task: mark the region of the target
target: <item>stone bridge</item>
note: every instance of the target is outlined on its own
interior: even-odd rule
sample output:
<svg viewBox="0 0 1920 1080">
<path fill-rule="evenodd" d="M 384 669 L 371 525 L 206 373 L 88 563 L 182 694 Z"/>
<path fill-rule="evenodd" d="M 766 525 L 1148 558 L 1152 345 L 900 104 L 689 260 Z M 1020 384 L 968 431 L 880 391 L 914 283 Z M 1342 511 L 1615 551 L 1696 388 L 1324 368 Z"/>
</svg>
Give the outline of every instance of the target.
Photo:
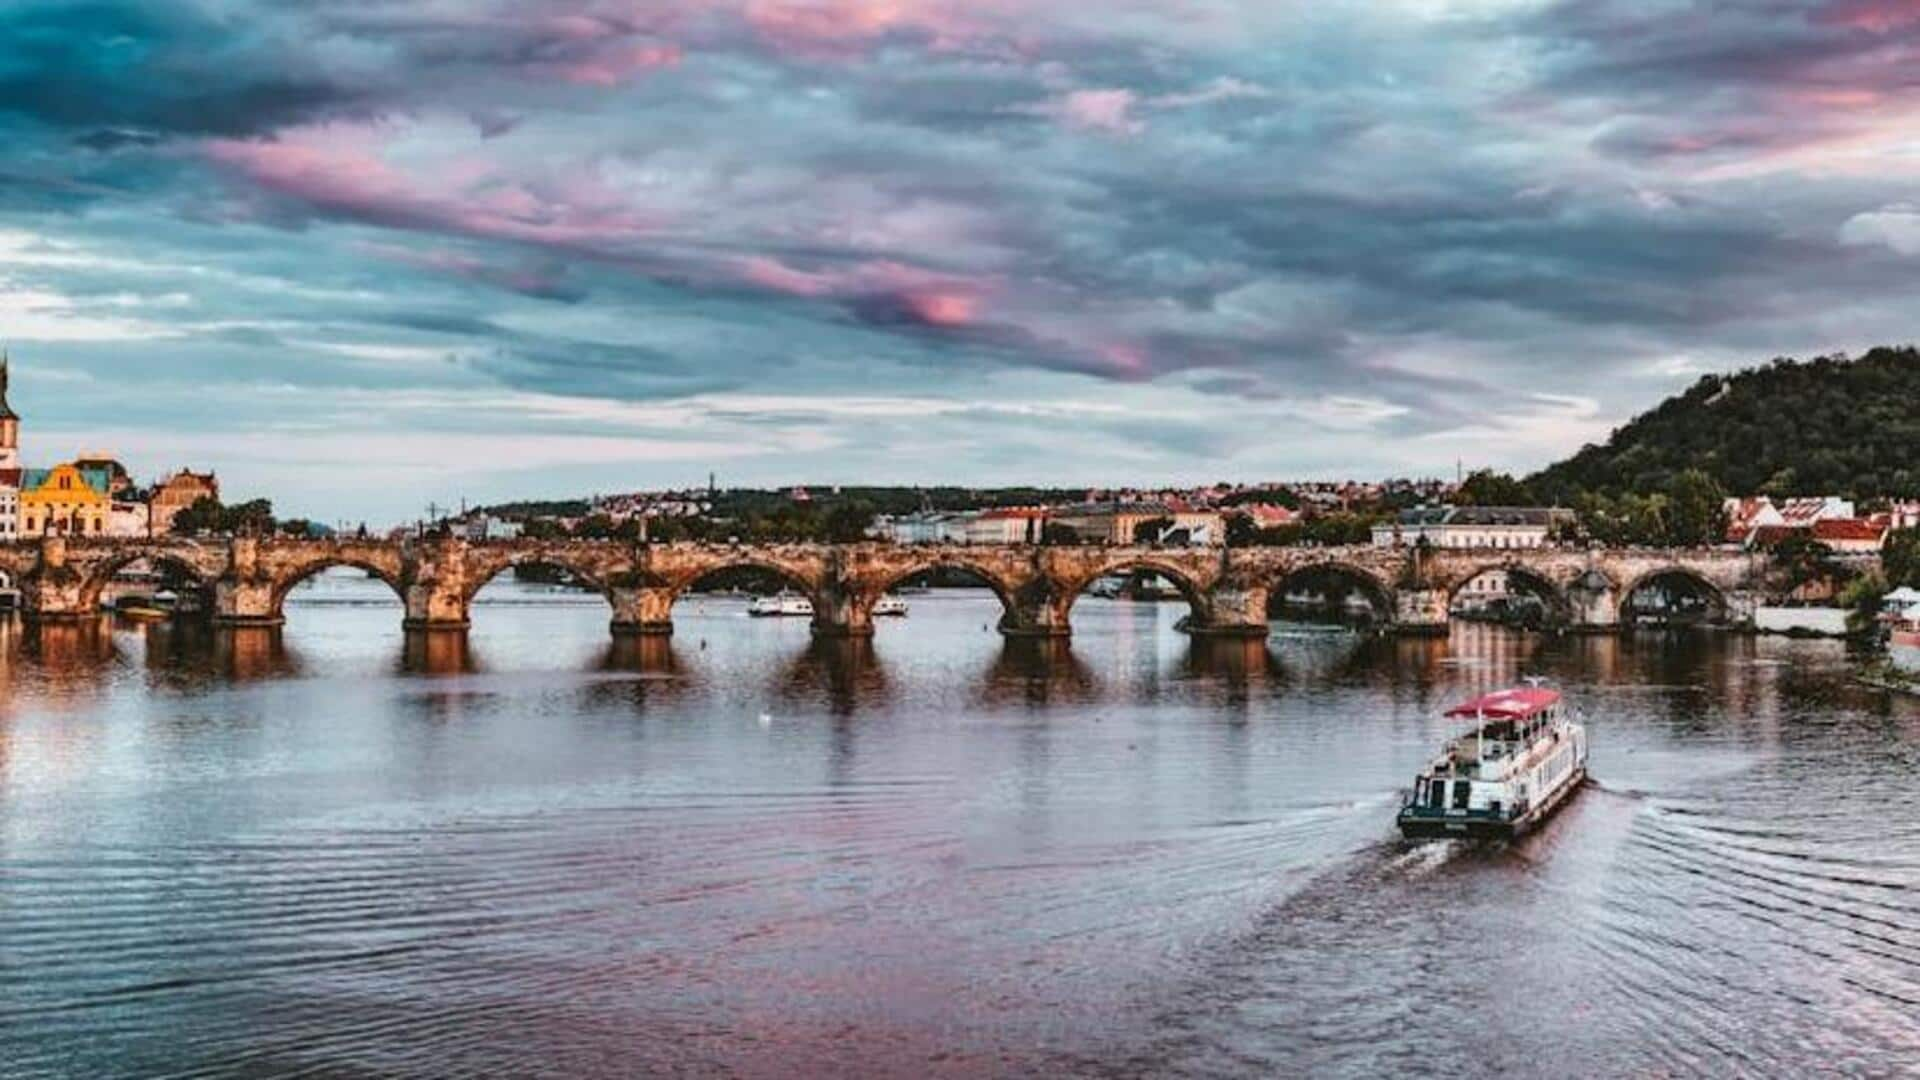
<svg viewBox="0 0 1920 1080">
<path fill-rule="evenodd" d="M 409 629 L 467 628 L 476 593 L 493 578 L 512 567 L 532 564 L 560 568 L 607 597 L 616 634 L 668 634 L 674 600 L 715 571 L 751 566 L 778 576 L 813 602 L 815 633 L 830 636 L 871 635 L 873 604 L 893 586 L 934 568 L 971 573 L 996 593 L 1003 607 L 1001 631 L 1012 636 L 1065 637 L 1075 601 L 1096 578 L 1128 571 L 1151 571 L 1175 584 L 1191 608 L 1186 626 L 1196 634 L 1256 637 L 1267 634 L 1269 596 L 1330 583 L 1367 599 L 1381 625 L 1404 631 L 1444 630 L 1452 598 L 1470 581 L 1488 570 L 1503 570 L 1514 584 L 1540 595 L 1557 623 L 1580 630 L 1617 627 L 1628 597 L 1645 583 L 1679 579 L 1704 596 L 1715 619 L 1736 626 L 1750 624 L 1755 608 L 1775 589 L 1765 557 L 1738 551 L 1562 548 L 1477 550 L 1347 547 L 1176 548 L 1100 546 L 821 544 L 635 544 L 613 541 L 310 540 L 278 539 L 49 540 L 0 546 L 0 571 L 20 588 L 25 613 L 36 619 L 82 618 L 97 612 L 103 587 L 122 569 L 140 561 L 197 583 L 206 591 L 214 620 L 229 625 L 278 625 L 293 586 L 330 566 L 358 567 L 388 584 L 402 600 Z"/>
</svg>

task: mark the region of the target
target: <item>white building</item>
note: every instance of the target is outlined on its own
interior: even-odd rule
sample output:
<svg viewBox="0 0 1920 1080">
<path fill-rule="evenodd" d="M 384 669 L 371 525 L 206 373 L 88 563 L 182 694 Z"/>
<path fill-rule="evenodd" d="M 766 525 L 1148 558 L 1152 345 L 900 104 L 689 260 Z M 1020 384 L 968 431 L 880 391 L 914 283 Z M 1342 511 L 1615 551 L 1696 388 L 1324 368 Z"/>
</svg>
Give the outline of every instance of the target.
<svg viewBox="0 0 1920 1080">
<path fill-rule="evenodd" d="M 119 500 L 111 501 L 106 521 L 105 535 L 112 538 L 147 538 L 150 534 L 151 528 L 150 507 L 145 503 Z"/>
<path fill-rule="evenodd" d="M 20 489 L 23 473 L 18 447 L 20 418 L 12 409 L 7 399 L 9 361 L 4 353 L 0 353 L 0 542 L 13 542 L 19 538 Z"/>
<path fill-rule="evenodd" d="M 1453 599 L 1453 609 L 1464 611 L 1479 611 L 1484 610 L 1508 599 L 1510 594 L 1507 571 L 1500 569 L 1490 569 L 1479 574 L 1464 585 Z"/>
<path fill-rule="evenodd" d="M 1004 508 L 983 511 L 967 516 L 962 527 L 963 541 L 972 544 L 1028 544 L 1040 542 L 1049 515 L 1046 510 L 1027 508 Z"/>
<path fill-rule="evenodd" d="M 473 514 L 458 523 L 457 527 L 463 538 L 470 542 L 485 542 L 491 540 L 516 540 L 522 533 L 521 522 L 496 518 L 486 514 Z"/>
<path fill-rule="evenodd" d="M 932 544 L 965 542 L 967 515 L 944 512 L 923 511 L 918 513 L 884 519 L 876 523 L 876 531 L 882 538 L 898 544 Z"/>
<path fill-rule="evenodd" d="M 1536 507 L 1425 507 L 1403 511 L 1394 521 L 1373 525 L 1373 543 L 1379 547 L 1413 546 L 1424 541 L 1430 547 L 1517 549 L 1546 547 L 1556 527 L 1574 521 L 1572 510 Z"/>
<path fill-rule="evenodd" d="M 1722 506 L 1728 522 L 1727 540 L 1731 543 L 1750 544 L 1761 530 L 1810 529 L 1820 521 L 1855 519 L 1855 507 L 1851 501 L 1836 496 L 1787 498 L 1777 502 L 1768 496 L 1728 497 Z"/>
</svg>

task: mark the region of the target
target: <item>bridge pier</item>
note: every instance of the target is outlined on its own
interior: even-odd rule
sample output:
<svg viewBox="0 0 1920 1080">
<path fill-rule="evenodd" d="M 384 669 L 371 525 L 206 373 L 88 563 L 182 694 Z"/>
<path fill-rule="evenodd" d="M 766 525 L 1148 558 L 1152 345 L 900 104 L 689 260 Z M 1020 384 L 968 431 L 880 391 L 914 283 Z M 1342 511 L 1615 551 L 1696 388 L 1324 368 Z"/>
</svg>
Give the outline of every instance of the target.
<svg viewBox="0 0 1920 1080">
<path fill-rule="evenodd" d="M 811 630 L 815 637 L 834 639 L 861 639 L 873 637 L 874 632 L 872 609 L 878 598 L 862 596 L 857 592 L 834 583 L 830 584 L 812 599 L 814 614 Z"/>
<path fill-rule="evenodd" d="M 1075 596 L 1061 594 L 1057 586 L 1044 576 L 1029 581 L 1012 592 L 1008 608 L 1003 614 L 997 630 L 1005 637 L 1023 639 L 1067 639 L 1071 634 L 1069 611 Z"/>
<path fill-rule="evenodd" d="M 458 538 L 418 542 L 403 592 L 405 611 L 403 626 L 407 631 L 434 631 L 465 630 L 471 627 L 471 600 L 486 580 L 469 580 L 468 545 Z"/>
<path fill-rule="evenodd" d="M 1197 637 L 1251 639 L 1264 639 L 1270 632 L 1267 608 L 1270 590 L 1264 586 L 1232 587 L 1223 584 L 1207 597 L 1202 608 L 1197 608 L 1185 627 L 1188 633 Z"/>
<path fill-rule="evenodd" d="M 406 589 L 403 628 L 409 631 L 460 631 L 471 628 L 471 608 L 464 593 L 440 586 L 430 581 L 411 585 Z"/>
<path fill-rule="evenodd" d="M 1578 632 L 1610 632 L 1620 629 L 1620 596 L 1610 581 L 1597 571 L 1589 570 L 1574 582 L 1565 592 L 1570 615 L 1569 629 Z"/>
<path fill-rule="evenodd" d="M 275 586 L 270 582 L 236 580 L 230 576 L 217 581 L 214 586 L 213 621 L 216 625 L 230 627 L 274 627 L 283 625 L 285 621 Z"/>
<path fill-rule="evenodd" d="M 1444 589 L 1411 587 L 1402 587 L 1395 592 L 1392 630 L 1398 633 L 1413 635 L 1446 635 L 1450 625 L 1449 593 Z"/>
<path fill-rule="evenodd" d="M 61 536 L 42 539 L 37 565 L 34 571 L 19 583 L 23 610 L 28 618 L 46 622 L 74 622 L 98 614 L 87 601 L 86 575 L 69 563 L 67 540 Z"/>
<path fill-rule="evenodd" d="M 1745 630 L 1754 630 L 1757 624 L 1757 614 L 1759 607 L 1764 604 L 1764 597 L 1760 592 L 1753 590 L 1732 590 L 1724 593 L 1724 612 L 1727 626 L 1734 629 Z"/>
<path fill-rule="evenodd" d="M 282 590 L 260 566 L 259 540 L 249 537 L 237 537 L 228 542 L 228 568 L 214 583 L 212 620 L 217 626 L 238 627 L 274 627 L 285 623 L 281 607 Z"/>
<path fill-rule="evenodd" d="M 673 589 L 662 587 L 628 587 L 616 586 L 610 590 L 609 599 L 613 607 L 613 615 L 610 626 L 611 632 L 618 637 L 645 636 L 664 637 L 673 635 L 674 628 L 671 618 L 671 610 L 676 595 Z"/>
</svg>

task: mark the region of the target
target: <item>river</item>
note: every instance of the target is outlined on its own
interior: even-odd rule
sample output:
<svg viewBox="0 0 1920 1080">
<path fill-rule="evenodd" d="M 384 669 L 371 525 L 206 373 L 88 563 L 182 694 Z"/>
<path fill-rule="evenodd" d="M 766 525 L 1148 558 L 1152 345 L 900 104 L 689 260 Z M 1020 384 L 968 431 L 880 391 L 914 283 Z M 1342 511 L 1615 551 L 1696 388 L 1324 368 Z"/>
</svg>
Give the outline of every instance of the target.
<svg viewBox="0 0 1920 1080">
<path fill-rule="evenodd" d="M 1283 623 L 1266 644 L 1192 642 L 1174 629 L 1181 605 L 1082 600 L 1070 649 L 1003 643 L 988 592 L 922 594 L 868 646 L 811 643 L 804 620 L 747 619 L 742 601 L 696 596 L 678 606 L 672 642 L 610 642 L 598 599 L 502 581 L 483 593 L 469 638 L 407 639 L 380 584 L 333 572 L 295 593 L 284 632 L 233 635 L 158 624 L 0 632 L 0 1075 L 696 1076 L 1887 1075 L 1920 1074 L 1920 702 L 1855 686 L 1841 645 L 1701 633 L 1555 638 L 1461 624 L 1445 639 L 1391 639 Z M 1591 725 L 1594 782 L 1541 832 L 1509 848 L 1401 844 L 1391 826 L 1399 791 L 1447 733 L 1437 713 L 1454 700 L 1534 673 L 1563 687 Z"/>
</svg>

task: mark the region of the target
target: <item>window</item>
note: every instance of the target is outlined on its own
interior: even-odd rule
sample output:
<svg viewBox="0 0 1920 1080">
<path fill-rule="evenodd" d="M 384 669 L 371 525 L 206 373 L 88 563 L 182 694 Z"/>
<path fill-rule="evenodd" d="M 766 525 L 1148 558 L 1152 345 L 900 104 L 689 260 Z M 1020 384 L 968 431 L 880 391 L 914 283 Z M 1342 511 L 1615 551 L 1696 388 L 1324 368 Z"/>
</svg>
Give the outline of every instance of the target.
<svg viewBox="0 0 1920 1080">
<path fill-rule="evenodd" d="M 1452 809 L 1465 810 L 1469 805 L 1472 785 L 1470 781 L 1464 780 L 1457 780 L 1454 784 Z"/>
<path fill-rule="evenodd" d="M 1434 809 L 1440 809 L 1444 806 L 1446 781 L 1436 779 L 1427 782 L 1427 805 Z"/>
</svg>

